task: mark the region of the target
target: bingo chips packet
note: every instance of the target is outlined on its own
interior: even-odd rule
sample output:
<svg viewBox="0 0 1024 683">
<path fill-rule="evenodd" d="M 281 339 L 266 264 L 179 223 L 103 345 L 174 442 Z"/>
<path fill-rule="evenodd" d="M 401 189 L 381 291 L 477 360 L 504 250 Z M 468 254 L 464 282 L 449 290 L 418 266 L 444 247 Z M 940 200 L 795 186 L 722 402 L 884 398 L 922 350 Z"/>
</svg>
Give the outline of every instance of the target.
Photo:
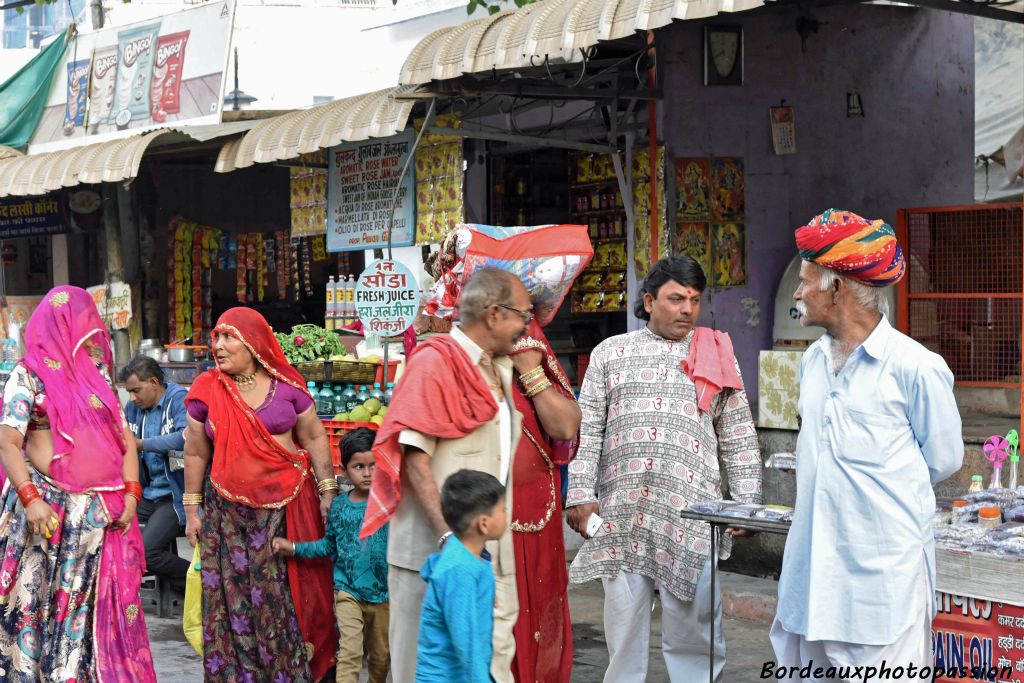
<svg viewBox="0 0 1024 683">
<path fill-rule="evenodd" d="M 156 52 L 157 39 L 160 23 L 119 31 L 116 93 L 109 121 L 122 129 L 127 128 L 131 121 L 148 119 L 151 115 L 151 91 L 152 69 Z"/>
</svg>

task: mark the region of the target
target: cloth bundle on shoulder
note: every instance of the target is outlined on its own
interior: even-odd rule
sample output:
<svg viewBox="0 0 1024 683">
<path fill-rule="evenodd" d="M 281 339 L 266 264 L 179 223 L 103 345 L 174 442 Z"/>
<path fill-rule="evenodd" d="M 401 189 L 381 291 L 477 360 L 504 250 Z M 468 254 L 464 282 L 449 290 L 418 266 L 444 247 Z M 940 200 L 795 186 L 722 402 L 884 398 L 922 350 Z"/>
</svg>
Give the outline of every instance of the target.
<svg viewBox="0 0 1024 683">
<path fill-rule="evenodd" d="M 526 285 L 534 305 L 534 313 L 541 326 L 547 325 L 554 316 L 578 274 L 586 268 L 594 254 L 586 225 L 550 225 L 519 227 L 500 227 L 470 224 L 461 224 L 444 239 L 435 267 L 436 284 L 427 294 L 425 312 L 447 320 L 457 319 L 457 304 L 462 286 L 476 269 L 487 267 L 496 267 L 516 274 Z"/>
</svg>

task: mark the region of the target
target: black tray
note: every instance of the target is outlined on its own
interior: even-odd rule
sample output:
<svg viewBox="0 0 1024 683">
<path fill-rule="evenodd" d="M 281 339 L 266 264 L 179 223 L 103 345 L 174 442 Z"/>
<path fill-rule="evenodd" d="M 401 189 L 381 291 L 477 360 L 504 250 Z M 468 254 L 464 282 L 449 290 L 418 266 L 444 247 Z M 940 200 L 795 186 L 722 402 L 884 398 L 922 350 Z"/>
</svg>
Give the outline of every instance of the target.
<svg viewBox="0 0 1024 683">
<path fill-rule="evenodd" d="M 684 519 L 688 519 L 737 528 L 742 528 L 766 533 L 787 534 L 791 526 L 791 522 L 738 517 L 725 515 L 699 513 L 687 510 L 682 510 L 679 515 Z"/>
</svg>

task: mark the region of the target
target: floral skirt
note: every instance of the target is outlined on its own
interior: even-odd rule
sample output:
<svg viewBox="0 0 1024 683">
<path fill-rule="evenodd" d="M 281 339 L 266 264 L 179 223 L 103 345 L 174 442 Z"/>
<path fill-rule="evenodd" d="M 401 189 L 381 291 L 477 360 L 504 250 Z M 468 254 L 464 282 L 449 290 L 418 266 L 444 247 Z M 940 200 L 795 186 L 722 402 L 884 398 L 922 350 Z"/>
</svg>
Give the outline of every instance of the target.
<svg viewBox="0 0 1024 683">
<path fill-rule="evenodd" d="M 202 531 L 200 536 L 205 680 L 209 682 L 256 683 L 311 683 L 310 657 L 297 622 L 285 558 L 273 554 L 270 541 L 276 536 L 287 536 L 285 509 L 259 509 L 228 501 L 207 484 L 204 502 Z"/>
<path fill-rule="evenodd" d="M 33 481 L 60 520 L 58 531 L 48 540 L 32 532 L 14 487 L 7 480 L 0 495 L 0 664 L 0 680 L 13 683 L 44 681 L 70 681 L 83 682 L 97 680 L 93 622 L 102 549 L 107 518 L 101 499 L 95 494 L 71 494 L 48 482 L 36 472 L 31 471 Z"/>
</svg>

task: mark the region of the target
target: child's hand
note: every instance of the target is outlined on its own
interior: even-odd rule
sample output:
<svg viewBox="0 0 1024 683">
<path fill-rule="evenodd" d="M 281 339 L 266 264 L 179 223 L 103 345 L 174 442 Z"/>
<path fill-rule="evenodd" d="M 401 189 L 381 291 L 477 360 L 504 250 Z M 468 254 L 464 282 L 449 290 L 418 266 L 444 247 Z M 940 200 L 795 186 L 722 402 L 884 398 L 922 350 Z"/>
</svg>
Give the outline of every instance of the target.
<svg viewBox="0 0 1024 683">
<path fill-rule="evenodd" d="M 286 538 L 276 537 L 272 541 L 272 549 L 275 554 L 281 555 L 287 557 L 294 557 L 294 544 Z"/>
</svg>

